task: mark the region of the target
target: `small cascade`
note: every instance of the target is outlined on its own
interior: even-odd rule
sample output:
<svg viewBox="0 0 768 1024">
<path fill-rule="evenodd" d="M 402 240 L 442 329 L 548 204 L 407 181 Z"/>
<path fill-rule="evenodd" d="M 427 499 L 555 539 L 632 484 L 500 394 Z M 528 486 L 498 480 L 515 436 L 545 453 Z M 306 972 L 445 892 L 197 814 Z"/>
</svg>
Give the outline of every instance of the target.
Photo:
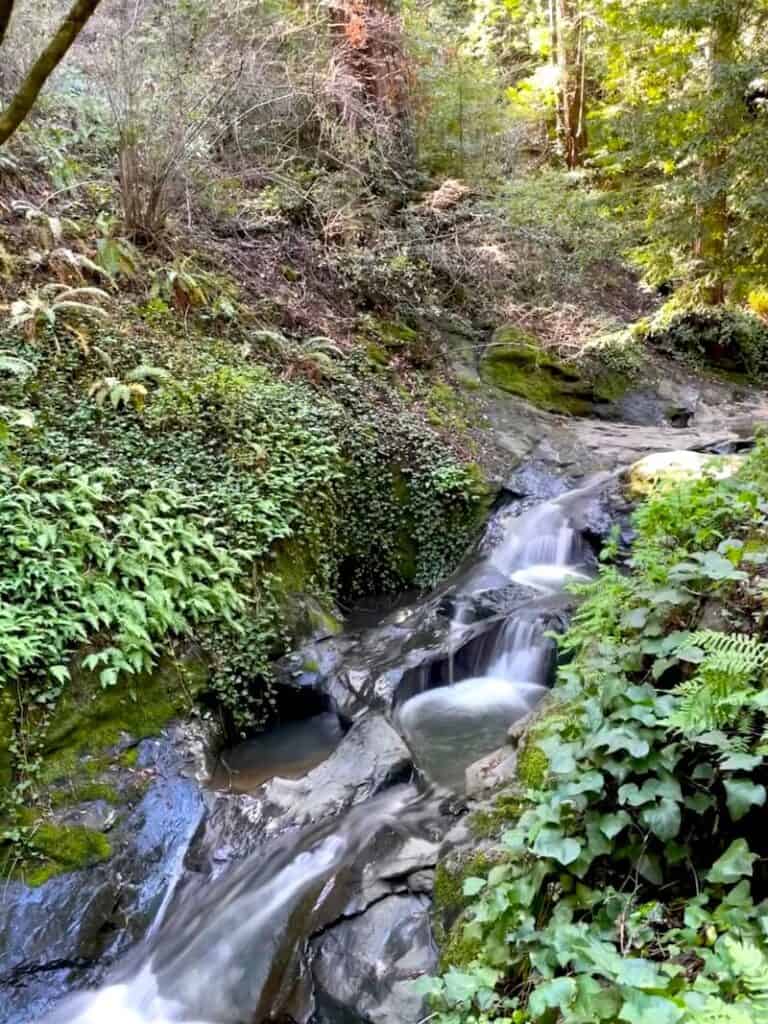
<svg viewBox="0 0 768 1024">
<path fill-rule="evenodd" d="M 340 821 L 327 822 L 284 837 L 266 858 L 257 852 L 190 899 L 163 926 L 155 937 L 137 950 L 132 961 L 104 988 L 67 999 L 43 1024 L 188 1024 L 241 1024 L 245 1021 L 265 1019 L 291 1001 L 297 978 L 298 959 L 309 936 L 336 918 L 345 908 L 334 888 L 338 874 L 354 868 L 356 859 L 385 827 L 398 832 L 416 831 L 423 819 L 435 815 L 429 798 L 409 786 L 399 786 L 353 809 Z"/>
<path fill-rule="evenodd" d="M 397 710 L 397 722 L 421 771 L 435 784 L 463 794 L 467 767 L 504 745 L 509 727 L 532 711 L 545 693 L 554 658 L 553 646 L 539 619 L 515 612 L 473 650 L 472 677 L 456 680 L 452 660 L 436 686 L 410 698 Z M 571 511 L 595 484 L 528 510 L 510 522 L 503 538 L 457 587 L 457 593 L 476 593 L 491 584 L 498 589 L 513 582 L 553 597 L 563 593 L 569 581 L 589 578 L 586 569 L 589 549 L 571 517 Z M 464 623 L 472 607 L 457 601 L 456 620 Z"/>
</svg>

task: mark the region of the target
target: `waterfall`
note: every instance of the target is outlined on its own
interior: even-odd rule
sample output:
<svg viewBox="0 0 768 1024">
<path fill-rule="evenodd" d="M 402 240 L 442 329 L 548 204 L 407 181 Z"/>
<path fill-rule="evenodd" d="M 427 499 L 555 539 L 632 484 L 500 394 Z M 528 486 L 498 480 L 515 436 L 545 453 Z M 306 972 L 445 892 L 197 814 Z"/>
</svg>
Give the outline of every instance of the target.
<svg viewBox="0 0 768 1024">
<path fill-rule="evenodd" d="M 517 584 L 527 587 L 533 599 L 494 625 L 477 645 L 469 678 L 454 680 L 452 664 L 436 686 L 405 700 L 394 713 L 395 722 L 423 776 L 431 783 L 421 795 L 414 785 L 394 787 L 348 810 L 343 816 L 279 837 L 213 882 L 188 889 L 181 900 L 165 899 L 166 914 L 154 931 L 99 991 L 78 994 L 56 1009 L 44 1024 L 242 1024 L 282 1012 L 295 992 L 303 951 L 309 938 L 339 918 L 346 904 L 338 892 L 338 878 L 357 868 L 364 853 L 373 849 L 380 829 L 413 830 L 423 821 L 426 800 L 434 821 L 439 794 L 464 791 L 467 766 L 503 745 L 510 725 L 529 713 L 545 695 L 554 660 L 553 643 L 546 629 L 546 602 L 556 603 L 570 578 L 586 578 L 587 552 L 573 513 L 586 489 L 545 503 L 510 521 L 500 542 L 464 575 L 457 574 L 455 629 L 468 610 L 461 597 Z M 317 737 L 308 742 L 300 726 L 267 738 L 253 770 L 250 761 L 227 761 L 230 785 L 235 772 L 255 771 L 257 783 L 277 772 L 312 764 L 338 741 L 338 723 L 325 717 Z"/>
<path fill-rule="evenodd" d="M 334 918 L 340 910 L 334 902 L 334 878 L 351 865 L 368 844 L 385 826 L 398 831 L 416 827 L 428 810 L 430 798 L 407 786 L 398 786 L 349 811 L 341 821 L 326 822 L 283 837 L 266 859 L 260 851 L 249 856 L 243 863 L 186 901 L 176 916 L 170 915 L 154 938 L 145 942 L 116 979 L 98 991 L 81 994 L 68 999 L 44 1020 L 44 1024 L 235 1024 L 268 1018 L 272 1002 L 292 988 L 299 954 L 306 938 Z"/>
<path fill-rule="evenodd" d="M 490 642 L 478 645 L 471 678 L 456 681 L 450 662 L 442 684 L 410 698 L 397 710 L 397 721 L 422 772 L 435 784 L 463 794 L 467 767 L 504 745 L 509 727 L 532 711 L 545 693 L 553 658 L 552 644 L 539 620 L 513 613 L 493 635 Z M 572 580 L 585 579 L 586 544 L 571 520 L 571 510 L 578 499 L 591 493 L 588 487 L 534 507 L 511 522 L 502 541 L 489 552 L 479 567 L 474 567 L 464 583 L 464 591 L 475 592 L 489 580 L 500 579 L 555 596 Z M 465 617 L 468 610 L 459 603 L 455 615 Z"/>
</svg>

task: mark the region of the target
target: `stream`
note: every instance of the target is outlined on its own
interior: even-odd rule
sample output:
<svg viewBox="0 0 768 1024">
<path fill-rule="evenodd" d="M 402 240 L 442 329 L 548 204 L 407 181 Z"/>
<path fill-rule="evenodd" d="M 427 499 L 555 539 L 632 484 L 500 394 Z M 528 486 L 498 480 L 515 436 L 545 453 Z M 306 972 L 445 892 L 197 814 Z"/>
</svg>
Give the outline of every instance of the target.
<svg viewBox="0 0 768 1024">
<path fill-rule="evenodd" d="M 276 1018 L 305 1022 L 371 1021 L 377 1024 L 415 1024 L 424 1011 L 412 980 L 436 968 L 437 955 L 430 927 L 431 891 L 439 847 L 484 774 L 514 759 L 507 731 L 534 710 L 552 682 L 556 654 L 550 630 L 564 628 L 572 599 L 565 588 L 570 580 L 590 577 L 595 562 L 589 520 L 608 521 L 602 504 L 615 476 L 603 473 L 578 488 L 539 502 L 507 502 L 492 516 L 483 538 L 455 575 L 431 595 L 355 633 L 320 641 L 286 659 L 283 676 L 299 697 L 308 687 L 327 698 L 327 709 L 224 752 L 213 771 L 207 808 L 180 862 L 145 938 L 103 974 L 97 987 L 66 998 L 44 1020 L 48 1024 L 238 1024 Z"/>
</svg>

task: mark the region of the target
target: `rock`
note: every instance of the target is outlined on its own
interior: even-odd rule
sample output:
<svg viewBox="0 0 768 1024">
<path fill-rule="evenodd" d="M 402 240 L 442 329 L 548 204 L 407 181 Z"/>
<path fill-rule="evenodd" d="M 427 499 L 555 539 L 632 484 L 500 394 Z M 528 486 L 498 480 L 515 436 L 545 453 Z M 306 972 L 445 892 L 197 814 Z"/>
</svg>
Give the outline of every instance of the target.
<svg viewBox="0 0 768 1024">
<path fill-rule="evenodd" d="M 320 1024 L 337 1024 L 342 1020 L 350 1024 L 417 1024 L 426 1014 L 424 999 L 414 991 L 413 980 L 436 969 L 438 957 L 430 926 L 430 902 L 424 895 L 391 895 L 372 906 L 364 914 L 336 924 L 311 943 L 311 971 L 315 986 L 316 1016 Z"/>
<path fill-rule="evenodd" d="M 424 200 L 424 206 L 436 211 L 445 211 L 456 206 L 473 193 L 472 187 L 459 179 L 446 179 L 437 189 L 427 195 Z"/>
<path fill-rule="evenodd" d="M 327 760 L 298 780 L 271 779 L 254 795 L 217 794 L 212 798 L 209 814 L 187 856 L 187 866 L 198 872 L 218 875 L 232 860 L 239 860 L 286 831 L 329 819 L 368 799 L 411 773 L 411 756 L 405 743 L 382 715 L 369 711 L 356 721 Z"/>
<path fill-rule="evenodd" d="M 480 375 L 485 382 L 508 392 L 524 398 L 540 408 L 579 416 L 588 415 L 592 410 L 595 400 L 592 385 L 582 377 L 578 369 L 542 349 L 535 339 L 517 327 L 511 326 L 498 329 L 483 353 L 480 366 Z"/>
<path fill-rule="evenodd" d="M 744 460 L 741 456 L 714 457 L 709 454 L 685 450 L 663 452 L 648 456 L 635 463 L 629 470 L 628 492 L 631 497 L 638 498 L 647 497 L 662 484 L 711 475 L 719 480 L 732 476 L 738 471 Z"/>
<path fill-rule="evenodd" d="M 141 774 L 149 785 L 135 808 L 128 807 L 109 835 L 115 853 L 111 860 L 80 871 L 59 875 L 34 888 L 15 881 L 4 881 L 0 897 L 0 1024 L 29 1024 L 40 1019 L 47 1008 L 67 990 L 100 979 L 105 966 L 145 934 L 151 923 L 157 920 L 179 874 L 185 852 L 203 816 L 204 801 L 195 777 L 201 770 L 201 757 L 205 740 L 198 729 L 170 727 L 167 737 L 141 743 L 136 768 L 123 770 Z"/>
</svg>

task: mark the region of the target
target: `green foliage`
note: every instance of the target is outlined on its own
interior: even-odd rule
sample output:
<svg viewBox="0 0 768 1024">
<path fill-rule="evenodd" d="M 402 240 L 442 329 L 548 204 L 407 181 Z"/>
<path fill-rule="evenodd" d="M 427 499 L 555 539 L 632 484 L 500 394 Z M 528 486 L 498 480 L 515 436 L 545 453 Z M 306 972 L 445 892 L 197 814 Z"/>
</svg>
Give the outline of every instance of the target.
<svg viewBox="0 0 768 1024">
<path fill-rule="evenodd" d="M 547 758 L 547 774 L 524 792 L 520 820 L 501 837 L 507 863 L 464 885 L 471 904 L 463 935 L 475 945 L 475 959 L 424 983 L 444 1024 L 498 1020 L 574 1024 L 621 1020 L 631 1024 L 697 1024 L 726 1021 L 760 1024 L 767 1004 L 768 933 L 765 927 L 768 891 L 758 863 L 766 851 L 759 815 L 768 791 L 765 671 L 768 647 L 752 630 L 750 617 L 763 600 L 762 567 L 768 557 L 768 513 L 758 480 L 764 477 L 768 448 L 761 442 L 738 478 L 683 483 L 649 500 L 635 515 L 636 540 L 627 573 L 605 564 L 597 581 L 577 588 L 584 599 L 561 646 L 571 659 L 561 667 L 556 692 L 563 713 L 547 714 L 537 727 L 535 743 Z M 722 601 L 742 628 L 726 632 L 696 627 L 703 601 Z"/>
<path fill-rule="evenodd" d="M 29 339 L 36 340 L 43 330 L 48 329 L 55 338 L 62 327 L 71 327 L 81 320 L 108 319 L 108 314 L 101 304 L 109 300 L 109 296 L 101 289 L 89 287 L 72 288 L 58 284 L 47 284 L 11 304 L 10 329 L 22 328 Z M 80 347 L 86 347 L 82 342 Z"/>
<path fill-rule="evenodd" d="M 759 378 L 768 373 L 768 326 L 754 314 L 729 307 L 710 308 L 704 307 L 663 313 L 652 321 L 644 333 L 646 342 L 673 355 L 683 354 L 720 367 L 746 372 Z"/>
<path fill-rule="evenodd" d="M 194 628 L 212 619 L 233 623 L 245 604 L 233 585 L 239 569 L 211 531 L 204 509 L 167 488 L 141 493 L 115 471 L 88 471 L 70 462 L 44 467 L 3 458 L 0 468 L 3 480 L 0 520 L 5 541 L 0 561 L 0 674 L 3 692 L 11 695 L 18 709 L 17 719 L 28 726 L 13 740 L 17 772 L 21 778 L 37 767 L 48 721 L 71 680 L 74 655 L 87 645 L 83 666 L 97 673 L 100 687 L 112 687 L 124 676 L 136 676 L 152 671 L 170 637 L 190 637 Z"/>
</svg>

